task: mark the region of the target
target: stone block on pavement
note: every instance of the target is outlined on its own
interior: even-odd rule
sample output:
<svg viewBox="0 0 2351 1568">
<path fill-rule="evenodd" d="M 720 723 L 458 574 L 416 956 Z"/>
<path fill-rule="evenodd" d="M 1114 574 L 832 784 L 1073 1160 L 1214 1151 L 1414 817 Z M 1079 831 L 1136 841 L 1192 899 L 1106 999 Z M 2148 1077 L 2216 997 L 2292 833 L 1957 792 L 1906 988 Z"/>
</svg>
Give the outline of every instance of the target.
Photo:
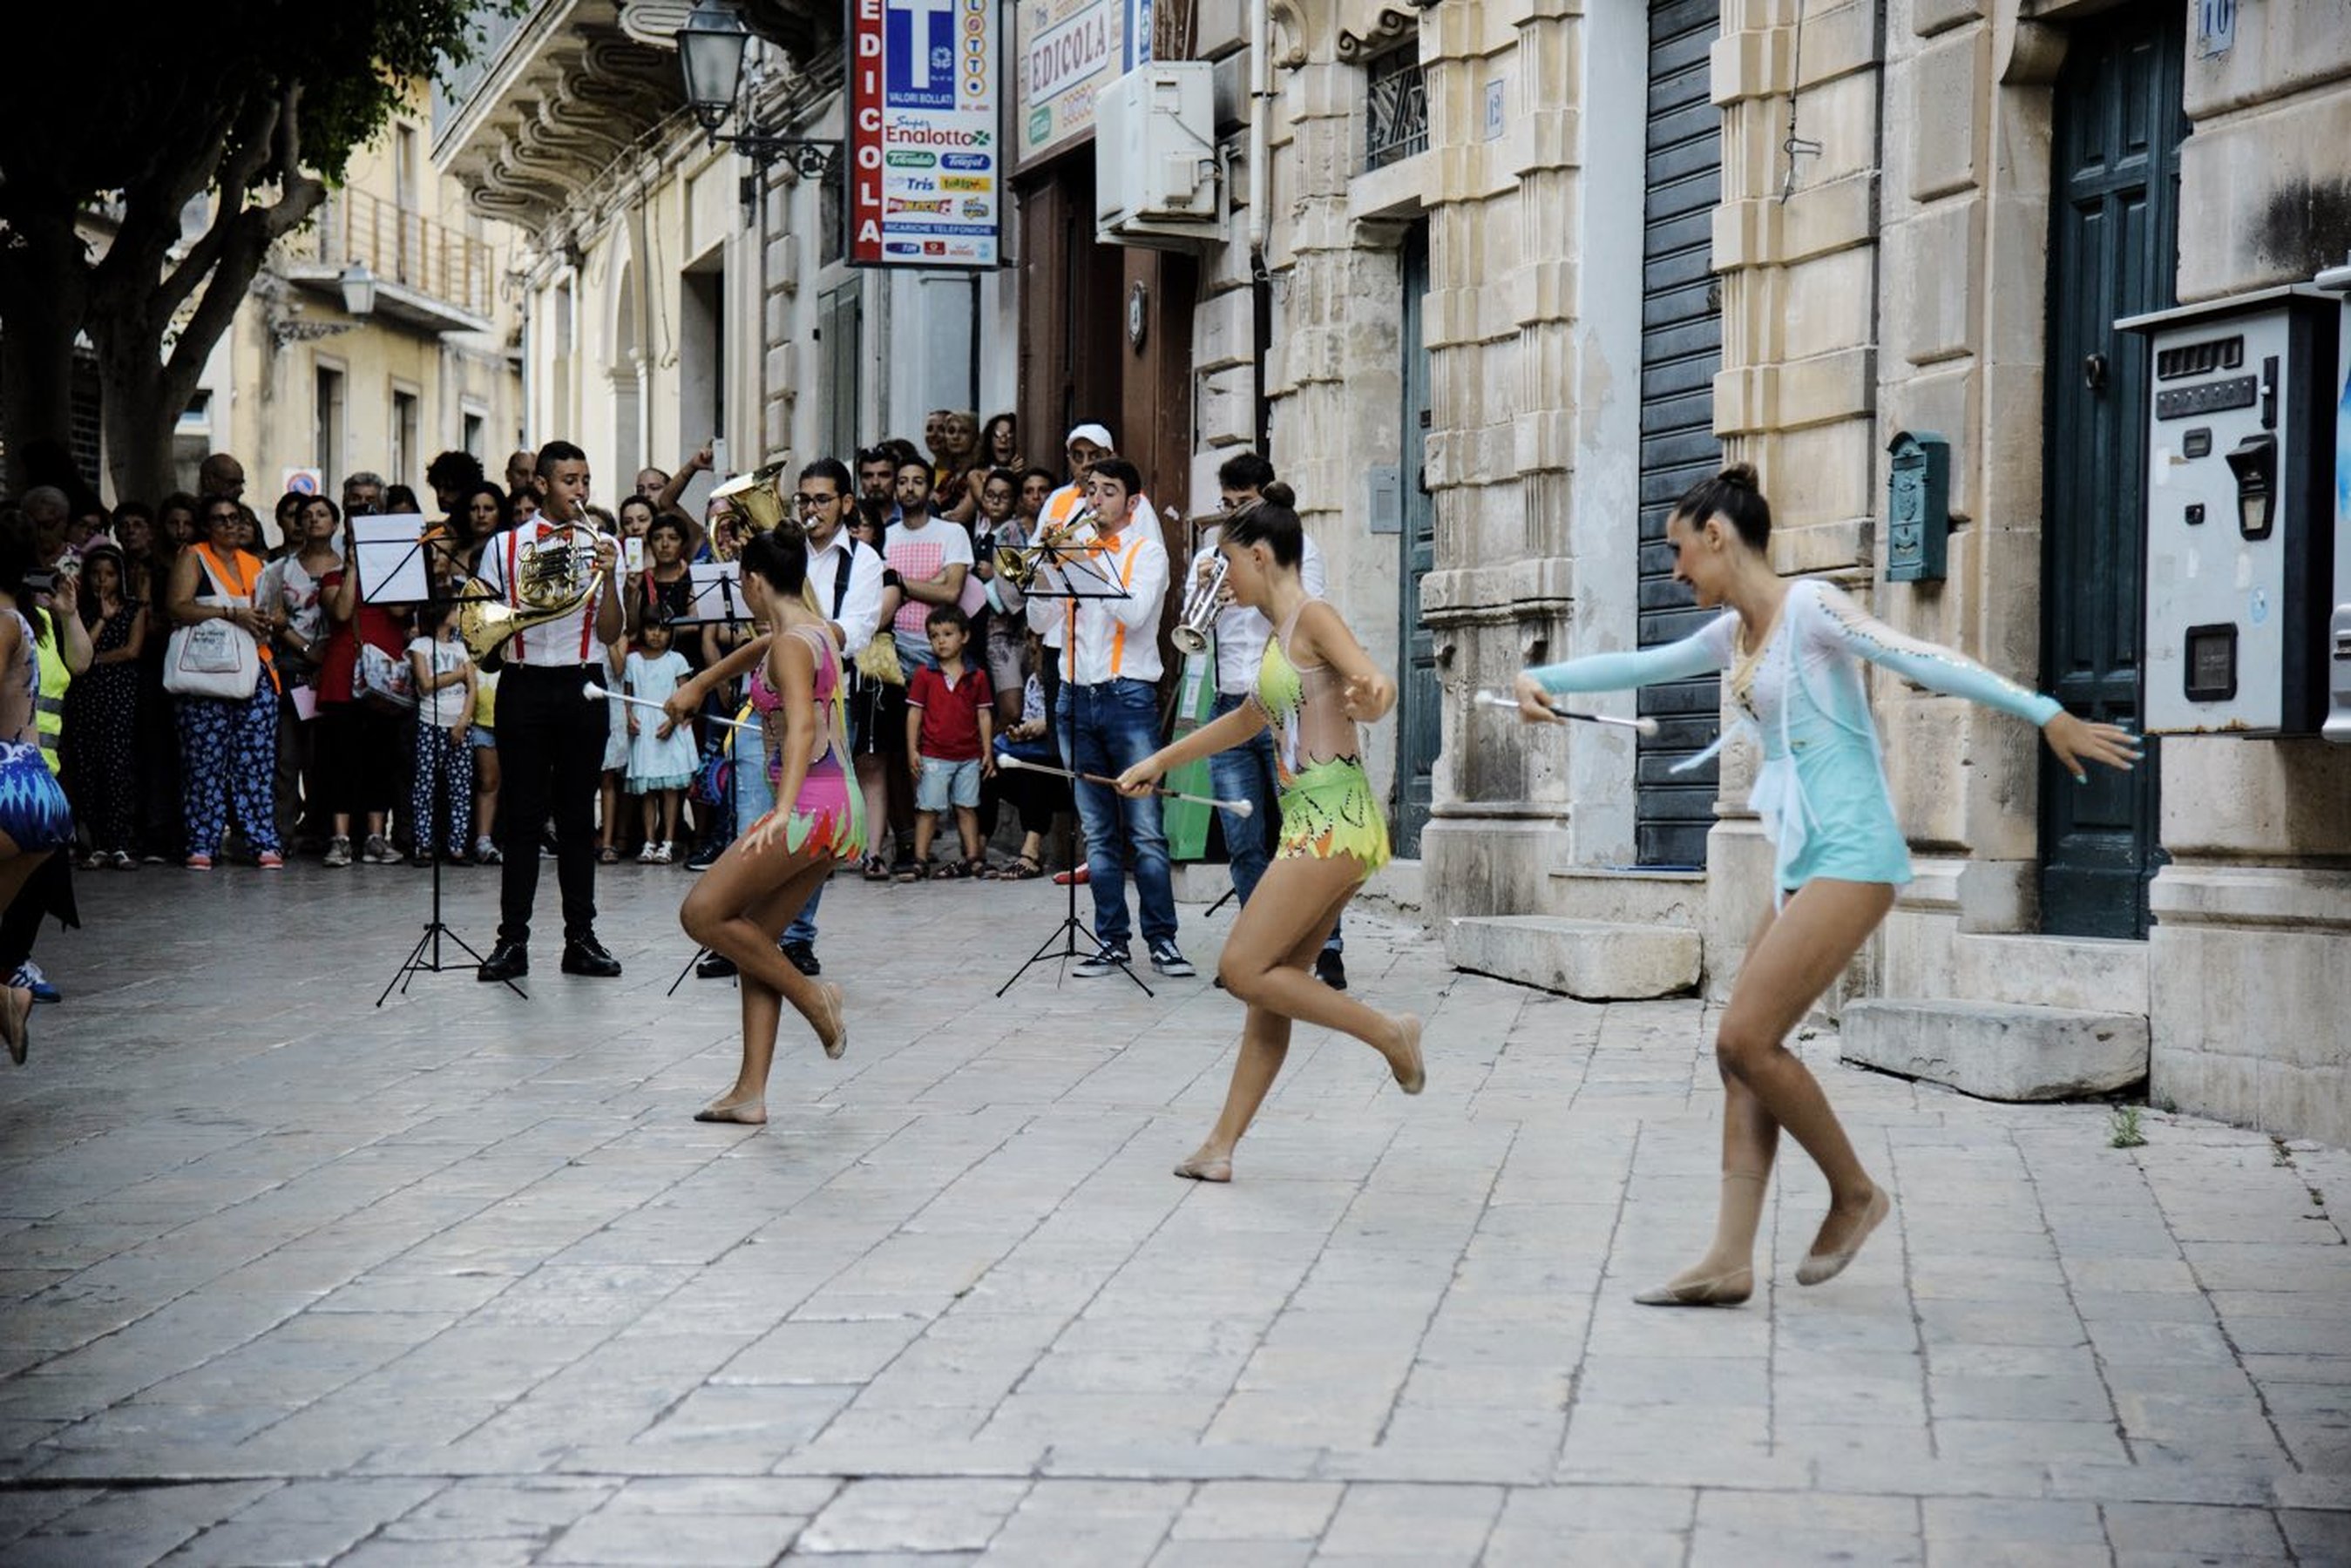
<svg viewBox="0 0 2351 1568">
<path fill-rule="evenodd" d="M 1541 916 L 1455 918 L 1446 922 L 1445 943 L 1447 961 L 1457 968 L 1589 1000 L 1642 1000 L 1682 994 L 1695 990 L 1700 976 L 1701 943 L 1696 929 L 1677 926 L 1622 924 Z"/>
<path fill-rule="evenodd" d="M 2150 1048 L 2147 1021 L 2140 1015 L 1977 1002 L 1872 1000 L 1850 1003 L 1841 1016 L 1840 1055 L 1848 1062 L 1946 1085 L 1980 1098 L 2012 1102 L 2064 1099 L 2108 1094 L 2146 1079 Z"/>
</svg>

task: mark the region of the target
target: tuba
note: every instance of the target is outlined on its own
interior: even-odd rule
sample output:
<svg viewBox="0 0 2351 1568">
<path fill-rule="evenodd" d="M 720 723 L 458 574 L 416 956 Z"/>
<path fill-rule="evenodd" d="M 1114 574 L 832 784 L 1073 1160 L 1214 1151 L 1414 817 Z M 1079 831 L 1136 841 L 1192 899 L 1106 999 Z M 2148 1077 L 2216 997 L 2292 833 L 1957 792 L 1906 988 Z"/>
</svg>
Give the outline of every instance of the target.
<svg viewBox="0 0 2351 1568">
<path fill-rule="evenodd" d="M 716 487 L 710 493 L 711 501 L 724 500 L 743 513 L 758 531 L 769 531 L 785 520 L 791 504 L 782 490 L 785 464 L 776 462 L 736 477 Z"/>
<path fill-rule="evenodd" d="M 478 577 L 469 579 L 458 591 L 460 639 L 476 661 L 489 661 L 512 636 L 577 613 L 599 590 L 603 580 L 592 542 L 580 544 L 575 524 L 569 526 L 563 545 L 534 550 L 520 562 L 511 606 Z"/>
<path fill-rule="evenodd" d="M 1196 576 L 1184 602 L 1177 622 L 1170 635 L 1176 648 L 1188 655 L 1201 653 L 1207 649 L 1216 618 L 1225 607 L 1224 592 L 1230 567 L 1229 558 L 1220 552 L 1213 553 L 1206 576 Z"/>
</svg>

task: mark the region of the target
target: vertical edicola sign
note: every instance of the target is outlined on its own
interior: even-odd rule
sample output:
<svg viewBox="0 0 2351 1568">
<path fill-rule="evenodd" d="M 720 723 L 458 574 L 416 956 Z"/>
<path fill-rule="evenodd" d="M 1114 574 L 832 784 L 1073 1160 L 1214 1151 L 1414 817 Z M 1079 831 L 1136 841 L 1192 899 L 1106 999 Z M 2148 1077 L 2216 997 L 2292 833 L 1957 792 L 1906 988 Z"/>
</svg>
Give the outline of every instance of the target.
<svg viewBox="0 0 2351 1568">
<path fill-rule="evenodd" d="M 2146 519 L 2145 729 L 2155 733 L 2310 734 L 2316 731 L 2325 705 L 2325 635 L 2334 565 L 2331 416 L 2338 309 L 2310 288 L 2277 289 L 2123 320 L 2116 327 L 2149 336 L 2153 375 Z"/>
<path fill-rule="evenodd" d="M 2332 481 L 2334 565 L 2333 607 L 2326 633 L 2329 707 L 2321 731 L 2325 740 L 2351 745 L 2351 264 L 2322 271 L 2314 280 L 2318 289 L 2339 299 L 2338 357 L 2333 382 L 2326 389 L 2334 405 L 2334 462 Z"/>
</svg>

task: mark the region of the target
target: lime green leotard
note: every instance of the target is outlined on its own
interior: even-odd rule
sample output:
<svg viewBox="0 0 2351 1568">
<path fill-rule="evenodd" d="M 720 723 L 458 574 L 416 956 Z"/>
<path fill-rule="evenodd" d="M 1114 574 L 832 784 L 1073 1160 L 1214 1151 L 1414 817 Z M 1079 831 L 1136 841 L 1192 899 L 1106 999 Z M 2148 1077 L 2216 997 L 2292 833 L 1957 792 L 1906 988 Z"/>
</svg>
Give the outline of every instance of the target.
<svg viewBox="0 0 2351 1568">
<path fill-rule="evenodd" d="M 1297 667 L 1285 651 L 1303 601 L 1267 641 L 1252 701 L 1273 727 L 1280 786 L 1277 857 L 1350 856 L 1361 863 L 1366 877 L 1386 863 L 1391 854 L 1387 827 L 1361 761 L 1357 727 L 1343 707 L 1343 680 L 1329 665 Z"/>
</svg>

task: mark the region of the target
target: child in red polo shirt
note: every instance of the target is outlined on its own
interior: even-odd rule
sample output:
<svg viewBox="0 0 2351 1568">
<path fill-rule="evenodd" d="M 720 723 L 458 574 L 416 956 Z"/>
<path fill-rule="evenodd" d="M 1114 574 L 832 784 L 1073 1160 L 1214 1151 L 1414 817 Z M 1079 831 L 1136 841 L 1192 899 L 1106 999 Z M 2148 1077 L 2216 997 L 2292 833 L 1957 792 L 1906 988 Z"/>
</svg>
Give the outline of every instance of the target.
<svg viewBox="0 0 2351 1568">
<path fill-rule="evenodd" d="M 925 625 L 938 668 L 918 667 L 910 678 L 907 690 L 907 753 L 916 789 L 914 868 L 899 873 L 899 880 L 914 881 L 927 864 L 937 816 L 952 805 L 966 856 L 962 863 L 944 861 L 929 872 L 935 879 L 984 875 L 987 869 L 978 824 L 980 780 L 995 774 L 991 740 L 993 693 L 986 672 L 967 665 L 962 655 L 969 637 L 969 621 L 960 608 L 949 603 L 931 608 Z"/>
</svg>

